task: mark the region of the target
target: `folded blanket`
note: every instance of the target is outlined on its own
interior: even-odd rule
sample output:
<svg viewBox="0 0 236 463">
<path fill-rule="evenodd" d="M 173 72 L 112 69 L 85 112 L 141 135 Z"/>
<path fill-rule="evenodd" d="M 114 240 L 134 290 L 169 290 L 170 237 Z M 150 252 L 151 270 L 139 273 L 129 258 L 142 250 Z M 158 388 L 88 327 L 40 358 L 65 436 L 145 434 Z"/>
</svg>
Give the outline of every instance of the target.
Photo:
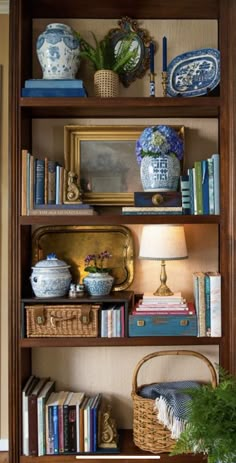
<svg viewBox="0 0 236 463">
<path fill-rule="evenodd" d="M 154 408 L 157 413 L 157 418 L 159 422 L 168 428 L 171 432 L 171 437 L 174 439 L 178 439 L 181 433 L 185 428 L 187 420 L 187 414 L 188 404 L 191 399 L 190 396 L 183 390 L 202 387 L 200 383 L 193 381 L 178 381 L 174 382 L 169 382 L 152 384 L 141 387 L 138 394 L 142 397 L 155 400 L 154 404 Z"/>
</svg>

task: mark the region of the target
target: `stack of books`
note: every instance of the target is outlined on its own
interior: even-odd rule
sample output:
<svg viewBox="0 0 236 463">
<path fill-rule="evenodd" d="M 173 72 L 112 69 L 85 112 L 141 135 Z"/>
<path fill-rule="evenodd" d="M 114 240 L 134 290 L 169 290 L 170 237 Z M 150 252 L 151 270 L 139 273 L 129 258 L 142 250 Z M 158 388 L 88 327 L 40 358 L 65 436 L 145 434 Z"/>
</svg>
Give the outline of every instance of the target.
<svg viewBox="0 0 236 463">
<path fill-rule="evenodd" d="M 152 294 L 144 294 L 142 299 L 139 301 L 134 310 L 129 316 L 129 336 L 197 336 L 197 322 L 194 304 L 185 300 L 179 291 L 171 296 L 155 296 Z"/>
<path fill-rule="evenodd" d="M 156 296 L 150 293 L 145 293 L 142 299 L 140 299 L 133 312 L 133 315 L 159 315 L 190 315 L 195 314 L 195 309 L 193 303 L 185 301 L 187 300 L 183 298 L 180 292 L 177 292 L 170 296 Z"/>
<path fill-rule="evenodd" d="M 198 323 L 198 336 L 201 337 L 207 336 L 214 337 L 222 337 L 222 330 L 221 326 L 222 322 L 221 305 L 221 276 L 219 272 L 213 271 L 207 272 L 193 272 L 193 283 L 195 303 Z"/>
<path fill-rule="evenodd" d="M 183 175 L 180 180 L 182 197 L 183 212 L 184 214 L 205 215 L 216 215 L 220 214 L 220 157 L 217 152 L 207 159 L 194 162 L 194 166 L 188 169 L 187 175 Z"/>
<path fill-rule="evenodd" d="M 30 79 L 25 81 L 25 85 L 21 92 L 21 97 L 87 97 L 87 92 L 84 86 L 83 80 L 77 79 Z"/>
</svg>

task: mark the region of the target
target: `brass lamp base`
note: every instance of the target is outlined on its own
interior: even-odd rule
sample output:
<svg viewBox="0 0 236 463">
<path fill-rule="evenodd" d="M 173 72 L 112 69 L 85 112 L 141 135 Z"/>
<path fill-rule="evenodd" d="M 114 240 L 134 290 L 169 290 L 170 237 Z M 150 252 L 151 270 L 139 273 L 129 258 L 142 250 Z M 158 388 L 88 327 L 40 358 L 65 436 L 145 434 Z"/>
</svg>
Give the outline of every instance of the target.
<svg viewBox="0 0 236 463">
<path fill-rule="evenodd" d="M 157 290 L 154 293 L 155 296 L 170 296 L 174 294 L 169 288 L 166 284 L 167 278 L 167 276 L 165 268 L 166 265 L 164 260 L 162 260 L 161 263 L 161 271 L 160 278 L 161 284 Z"/>
<path fill-rule="evenodd" d="M 170 296 L 174 294 L 169 288 L 167 285 L 161 284 L 154 293 L 155 296 Z"/>
</svg>

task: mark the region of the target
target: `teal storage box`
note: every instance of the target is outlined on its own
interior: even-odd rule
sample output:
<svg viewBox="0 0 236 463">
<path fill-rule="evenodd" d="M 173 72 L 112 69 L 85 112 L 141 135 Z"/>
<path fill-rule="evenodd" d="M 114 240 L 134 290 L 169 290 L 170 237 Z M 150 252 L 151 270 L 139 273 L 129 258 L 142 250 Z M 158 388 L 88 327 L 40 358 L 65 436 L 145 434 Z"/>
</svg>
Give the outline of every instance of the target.
<svg viewBox="0 0 236 463">
<path fill-rule="evenodd" d="M 131 315 L 129 317 L 129 337 L 146 336 L 197 336 L 197 319 L 196 315 Z"/>
</svg>

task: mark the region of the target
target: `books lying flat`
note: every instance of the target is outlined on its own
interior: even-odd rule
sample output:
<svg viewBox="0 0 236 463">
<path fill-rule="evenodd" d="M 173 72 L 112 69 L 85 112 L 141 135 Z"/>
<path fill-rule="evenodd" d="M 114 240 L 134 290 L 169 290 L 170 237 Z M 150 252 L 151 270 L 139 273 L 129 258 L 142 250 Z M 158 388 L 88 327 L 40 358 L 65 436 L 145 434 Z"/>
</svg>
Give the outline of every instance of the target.
<svg viewBox="0 0 236 463">
<path fill-rule="evenodd" d="M 182 207 L 178 206 L 174 207 L 141 207 L 126 206 L 122 207 L 122 214 L 125 215 L 170 215 L 168 214 L 175 215 L 182 215 Z"/>
<path fill-rule="evenodd" d="M 21 96 L 24 97 L 87 97 L 87 93 L 85 89 L 86 88 L 22 88 L 21 92 Z"/>
<path fill-rule="evenodd" d="M 84 87 L 83 80 L 79 79 L 30 79 L 25 81 L 25 88 L 44 88 L 42 89 L 51 88 L 49 89 L 55 88 L 59 89 L 60 88 L 69 88 L 80 89 Z"/>
<path fill-rule="evenodd" d="M 170 296 L 157 296 L 152 293 L 144 293 L 143 296 L 142 301 L 143 303 L 147 302 L 157 304 L 161 302 L 167 303 L 169 302 L 174 303 L 172 302 L 179 303 L 184 303 L 185 301 L 186 300 L 182 297 L 181 292 L 177 292 Z"/>
<path fill-rule="evenodd" d="M 167 307 L 162 309 L 156 308 L 155 309 L 151 307 L 143 309 L 139 307 L 136 307 L 132 314 L 137 316 L 142 315 L 174 315 L 178 316 L 183 315 L 195 315 L 196 313 L 194 304 L 192 302 L 188 302 L 185 308 L 180 309 L 176 310 L 176 309 Z"/>
<path fill-rule="evenodd" d="M 59 215 L 63 215 L 63 216 L 67 215 L 71 215 L 90 216 L 97 215 L 97 212 L 93 209 L 86 209 L 66 208 L 52 208 L 48 209 L 44 208 L 39 208 L 35 209 L 31 209 L 29 210 L 27 215 L 32 216 L 42 216 Z"/>
</svg>

